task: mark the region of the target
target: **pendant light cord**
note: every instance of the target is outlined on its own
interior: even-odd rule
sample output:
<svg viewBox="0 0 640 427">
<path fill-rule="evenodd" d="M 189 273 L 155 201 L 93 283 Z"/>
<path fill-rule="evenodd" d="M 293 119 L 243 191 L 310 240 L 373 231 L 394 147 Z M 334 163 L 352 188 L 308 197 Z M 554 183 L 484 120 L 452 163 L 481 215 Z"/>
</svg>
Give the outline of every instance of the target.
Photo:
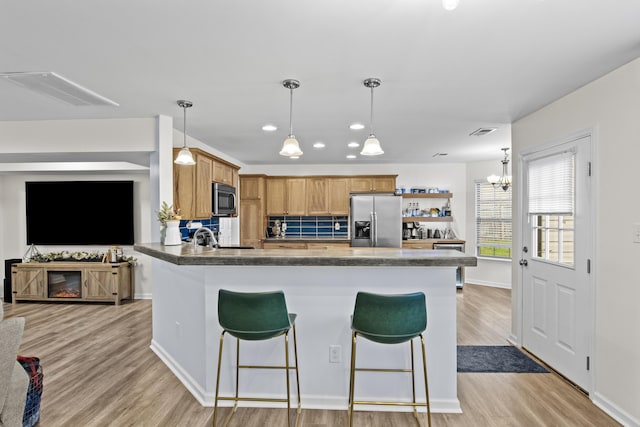
<svg viewBox="0 0 640 427">
<path fill-rule="evenodd" d="M 374 88 L 375 87 L 371 86 L 371 100 L 370 119 L 370 134 L 373 135 L 374 135 L 374 130 L 373 126 L 374 114 L 373 110 L 374 106 L 374 100 L 373 102 L 374 92 Z"/>
<path fill-rule="evenodd" d="M 289 136 L 291 136 L 293 135 L 292 126 L 292 120 L 293 102 L 293 89 L 291 86 L 290 91 L 290 129 Z"/>
<path fill-rule="evenodd" d="M 186 109 L 187 109 L 186 105 L 187 104 L 183 105 L 183 148 L 186 148 Z"/>
</svg>

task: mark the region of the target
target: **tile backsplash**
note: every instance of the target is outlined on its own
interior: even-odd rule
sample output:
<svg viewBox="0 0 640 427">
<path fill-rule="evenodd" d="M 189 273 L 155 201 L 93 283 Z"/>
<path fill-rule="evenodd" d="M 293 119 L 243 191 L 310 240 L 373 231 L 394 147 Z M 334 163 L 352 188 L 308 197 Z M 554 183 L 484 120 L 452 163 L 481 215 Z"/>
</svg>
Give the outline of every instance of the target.
<svg viewBox="0 0 640 427">
<path fill-rule="evenodd" d="M 192 221 L 197 222 L 202 224 L 202 226 L 208 228 L 212 230 L 219 231 L 219 217 L 212 217 L 214 218 Z M 183 241 L 188 237 L 190 233 L 194 233 L 198 228 L 188 228 L 188 224 L 193 220 L 181 220 L 180 223 L 179 228 Z"/>
<path fill-rule="evenodd" d="M 268 218 L 268 226 L 270 230 L 273 226 L 275 221 L 278 220 L 282 223 L 286 223 L 287 227 L 285 237 L 296 238 L 348 238 L 349 234 L 348 225 L 348 216 L 272 216 Z"/>
</svg>

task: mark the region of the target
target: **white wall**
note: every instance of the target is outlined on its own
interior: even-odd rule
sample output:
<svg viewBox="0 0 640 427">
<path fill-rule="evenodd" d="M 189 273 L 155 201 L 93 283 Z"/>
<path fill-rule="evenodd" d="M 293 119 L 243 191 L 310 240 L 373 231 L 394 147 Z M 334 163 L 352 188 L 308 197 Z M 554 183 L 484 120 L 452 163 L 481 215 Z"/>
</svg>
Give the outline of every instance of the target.
<svg viewBox="0 0 640 427">
<path fill-rule="evenodd" d="M 504 155 L 500 152 L 496 152 L 496 157 L 495 161 L 490 161 L 467 163 L 466 168 L 467 172 L 466 195 L 467 214 L 466 217 L 466 253 L 470 255 L 476 256 L 476 242 L 475 201 L 475 184 L 476 180 L 486 180 L 487 176 L 494 174 L 500 175 L 502 172 L 502 166 L 501 161 Z M 511 289 L 511 260 L 500 260 L 488 258 L 478 258 L 478 264 L 476 268 L 465 268 L 465 282 L 470 283 Z"/>
<path fill-rule="evenodd" d="M 593 195 L 596 201 L 595 224 L 595 238 L 596 246 L 594 275 L 595 291 L 595 336 L 593 361 L 594 391 L 591 396 L 594 401 L 626 425 L 640 426 L 640 342 L 638 330 L 640 323 L 640 273 L 638 269 L 640 257 L 640 244 L 633 242 L 633 224 L 640 224 L 640 199 L 638 195 L 640 147 L 640 59 L 637 59 L 513 124 L 512 131 L 514 157 L 525 150 L 558 141 L 585 129 L 593 129 L 596 152 L 593 165 Z M 514 285 L 513 306 L 513 334 L 519 335 L 521 310 L 518 303 L 520 288 L 518 267 L 511 272 Z M 520 208 L 514 202 L 514 230 L 521 229 Z M 520 247 L 520 237 L 517 233 L 513 247 Z M 514 187 L 514 200 L 521 196 Z M 514 164 L 514 177 L 518 172 L 518 165 Z"/>
<path fill-rule="evenodd" d="M 26 251 L 25 180 L 134 180 L 134 190 L 135 240 L 142 242 L 152 241 L 151 230 L 154 225 L 152 221 L 151 194 L 149 171 L 145 166 L 133 171 L 127 166 L 119 171 L 119 165 L 105 167 L 102 163 L 83 162 L 79 171 L 65 170 L 64 165 L 58 165 L 47 172 L 32 172 L 49 163 L 45 161 L 48 153 L 57 161 L 65 161 L 65 157 L 74 160 L 77 153 L 106 153 L 112 159 L 120 156 L 123 162 L 127 160 L 130 153 L 153 153 L 157 146 L 160 118 L 118 119 L 100 120 L 16 122 L 0 122 L 0 170 L 5 172 L 0 175 L 0 236 L 0 259 L 21 258 Z M 145 268 L 148 262 L 143 255 L 136 269 L 135 282 L 135 294 L 137 298 L 151 296 L 151 285 L 150 268 Z M 34 155 L 45 152 L 44 156 L 38 156 L 39 164 L 16 163 L 12 164 L 4 160 L 12 155 Z M 90 246 L 80 247 L 65 246 L 61 247 L 38 246 L 41 252 L 69 250 L 103 251 L 108 248 Z M 131 247 L 124 247 L 125 254 L 136 256 Z M 173 179 L 170 172 L 157 178 Z M 170 181 L 167 188 L 173 188 Z M 96 154 L 96 159 L 100 160 L 100 155 Z"/>
</svg>

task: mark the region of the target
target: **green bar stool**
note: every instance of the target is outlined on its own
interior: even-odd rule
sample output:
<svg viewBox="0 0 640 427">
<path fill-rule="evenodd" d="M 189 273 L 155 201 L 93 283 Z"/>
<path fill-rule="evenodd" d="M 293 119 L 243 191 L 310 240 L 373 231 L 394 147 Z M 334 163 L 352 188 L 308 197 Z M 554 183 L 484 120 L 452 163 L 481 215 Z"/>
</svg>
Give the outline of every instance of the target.
<svg viewBox="0 0 640 427">
<path fill-rule="evenodd" d="M 295 320 L 297 315 L 293 313 L 288 313 L 284 293 L 280 291 L 255 293 L 248 293 L 236 292 L 220 289 L 218 297 L 218 312 L 219 324 L 223 329 L 220 339 L 213 421 L 215 427 L 219 400 L 229 400 L 234 401 L 233 408 L 223 424 L 226 426 L 235 412 L 239 401 L 286 402 L 288 427 L 291 425 L 291 415 L 290 380 L 289 376 L 290 370 L 295 370 L 298 401 L 295 423 L 297 425 L 301 409 Z M 285 369 L 287 395 L 285 399 L 273 399 L 254 397 L 238 397 L 239 369 Z M 240 365 L 240 340 L 261 341 L 280 336 L 284 336 L 285 352 L 285 366 L 272 366 Z M 236 358 L 235 397 L 219 397 L 220 372 L 223 350 L 224 336 L 226 332 L 237 339 Z M 295 364 L 290 367 L 289 358 L 289 331 L 293 329 L 293 345 Z"/>
<path fill-rule="evenodd" d="M 425 345 L 423 335 L 427 324 L 426 301 L 424 293 L 420 292 L 407 294 L 393 295 L 385 295 L 362 292 L 357 293 L 351 326 L 352 334 L 349 403 L 348 415 L 350 427 L 353 425 L 354 404 L 379 405 L 412 406 L 416 420 L 420 424 L 417 407 L 426 407 L 427 424 L 431 427 L 431 417 L 428 387 Z M 355 373 L 360 371 L 375 372 L 400 372 L 411 373 L 413 402 L 388 402 L 354 401 Z M 356 368 L 356 343 L 359 336 L 380 344 L 399 344 L 409 342 L 411 350 L 411 369 Z M 426 402 L 421 404 L 416 401 L 413 339 L 418 337 L 421 341 Z"/>
</svg>

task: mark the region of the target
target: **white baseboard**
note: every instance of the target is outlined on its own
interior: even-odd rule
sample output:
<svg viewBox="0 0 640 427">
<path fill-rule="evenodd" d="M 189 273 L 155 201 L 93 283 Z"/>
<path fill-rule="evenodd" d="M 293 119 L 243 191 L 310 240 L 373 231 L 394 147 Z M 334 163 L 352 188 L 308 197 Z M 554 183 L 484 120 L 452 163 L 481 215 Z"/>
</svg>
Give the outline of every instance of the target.
<svg viewBox="0 0 640 427">
<path fill-rule="evenodd" d="M 640 427 L 640 420 L 636 419 L 600 394 L 594 391 L 592 402 L 606 413 L 624 426 L 627 427 Z"/>
<path fill-rule="evenodd" d="M 511 284 L 507 283 L 495 282 L 479 280 L 474 279 L 470 278 L 466 277 L 468 278 L 465 278 L 465 283 L 476 285 L 486 286 L 491 287 L 507 289 L 512 289 L 512 288 Z"/>
<path fill-rule="evenodd" d="M 164 363 L 202 406 L 207 407 L 213 407 L 215 398 L 214 393 L 206 393 L 198 383 L 194 381 L 190 375 L 183 371 L 171 356 L 156 342 L 152 340 L 150 348 Z M 348 399 L 331 396 L 306 396 L 302 392 L 301 399 L 303 409 L 347 410 L 348 406 Z M 431 399 L 431 411 L 434 413 L 463 413 L 458 399 L 448 400 L 441 400 Z M 356 410 L 379 411 L 411 411 L 412 407 L 393 407 L 385 406 L 363 405 L 357 405 Z M 269 408 L 280 408 L 284 406 L 284 403 L 264 402 L 257 401 L 255 402 L 239 402 L 237 406 Z M 233 401 L 220 401 L 219 406 L 224 407 L 233 405 Z M 295 401 L 295 393 L 292 393 L 292 406 Z M 273 398 L 273 396 L 262 396 L 266 398 Z"/>
<path fill-rule="evenodd" d="M 134 294 L 134 298 L 137 300 L 148 300 L 152 299 L 152 294 L 150 293 L 143 293 L 139 294 Z"/>
</svg>

